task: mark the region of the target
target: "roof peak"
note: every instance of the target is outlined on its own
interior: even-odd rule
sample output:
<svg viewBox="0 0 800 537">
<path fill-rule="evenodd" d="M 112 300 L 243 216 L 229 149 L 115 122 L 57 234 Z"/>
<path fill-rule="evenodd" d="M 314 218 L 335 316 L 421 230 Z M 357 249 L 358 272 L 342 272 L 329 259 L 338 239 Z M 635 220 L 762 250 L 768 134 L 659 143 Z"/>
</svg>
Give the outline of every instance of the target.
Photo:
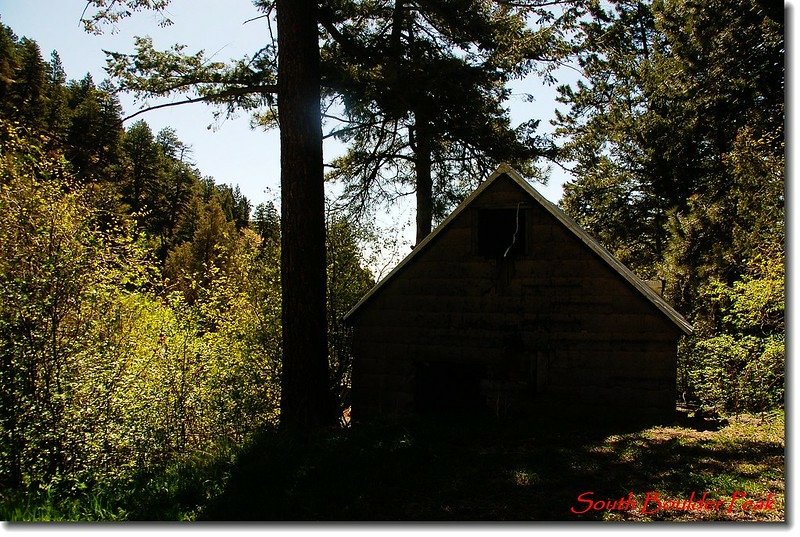
<svg viewBox="0 0 800 537">
<path fill-rule="evenodd" d="M 691 334 L 692 328 L 685 318 L 644 282 L 585 231 L 582 227 L 555 205 L 542 196 L 520 173 L 507 163 L 501 163 L 496 170 L 473 191 L 455 210 L 426 237 L 385 277 L 363 296 L 359 302 L 345 315 L 345 319 L 350 317 L 408 264 L 466 208 L 485 190 L 501 176 L 507 176 L 522 188 L 529 196 L 546 210 L 633 287 L 686 334 Z"/>
</svg>

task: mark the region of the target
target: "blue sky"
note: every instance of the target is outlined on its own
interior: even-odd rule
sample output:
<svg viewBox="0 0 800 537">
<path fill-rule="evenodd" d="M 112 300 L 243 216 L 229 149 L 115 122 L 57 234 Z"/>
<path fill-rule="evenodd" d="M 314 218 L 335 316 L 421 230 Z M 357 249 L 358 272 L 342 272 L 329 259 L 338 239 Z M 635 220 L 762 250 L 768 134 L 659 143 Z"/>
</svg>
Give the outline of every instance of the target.
<svg viewBox="0 0 800 537">
<path fill-rule="evenodd" d="M 266 20 L 245 21 L 258 15 L 250 0 L 172 0 L 168 13 L 174 25 L 159 29 L 157 17 L 151 13 L 143 12 L 123 21 L 100 36 L 85 33 L 79 19 L 86 3 L 82 0 L 0 0 L 0 19 L 17 34 L 37 41 L 46 60 L 52 50 L 58 50 L 69 79 L 78 79 L 90 72 L 97 83 L 105 78 L 105 50 L 128 52 L 132 50 L 134 35 L 150 35 L 159 50 L 177 43 L 185 44 L 190 52 L 201 49 L 223 61 L 253 52 L 263 44 L 267 29 Z M 213 176 L 218 183 L 237 184 L 254 205 L 279 196 L 279 148 L 277 131 L 251 130 L 248 114 L 214 123 L 211 107 L 199 103 L 149 112 L 136 119 L 144 118 L 156 132 L 167 125 L 175 128 L 180 139 L 192 147 L 194 160 L 203 174 Z M 553 115 L 555 87 L 543 87 L 533 80 L 515 84 L 515 95 L 510 103 L 512 118 L 516 123 L 535 117 L 541 118 L 543 127 Z M 407 240 L 413 235 L 410 224 L 413 220 L 413 200 L 409 199 L 398 207 L 386 224 L 409 227 L 403 234 Z M 537 186 L 549 200 L 558 201 L 565 175 L 555 168 L 547 187 Z M 136 111 L 140 105 L 130 96 L 121 96 L 126 115 Z M 335 157 L 342 148 L 326 143 L 325 160 Z M 527 104 L 519 93 L 534 93 L 538 102 Z"/>
<path fill-rule="evenodd" d="M 185 43 L 190 50 L 203 49 L 224 60 L 252 52 L 263 40 L 266 25 L 262 20 L 242 25 L 243 21 L 254 16 L 255 10 L 249 0 L 230 0 L 223 2 L 208 0 L 174 0 L 169 10 L 175 25 L 163 29 L 158 27 L 156 18 L 151 13 L 141 13 L 121 22 L 114 34 L 109 31 L 100 36 L 86 34 L 79 22 L 85 3 L 81 0 L 0 0 L 0 19 L 18 35 L 37 40 L 46 60 L 52 50 L 57 50 L 69 78 L 78 79 L 90 72 L 97 83 L 106 78 L 104 50 L 132 51 L 134 35 L 151 35 L 157 48 L 166 48 L 175 43 Z M 260 132 L 249 129 L 249 117 L 244 115 L 234 120 L 226 120 L 209 130 L 214 121 L 211 108 L 201 103 L 149 112 L 139 117 L 145 119 L 156 132 L 167 125 L 175 128 L 180 139 L 192 146 L 194 159 L 202 173 L 213 176 L 219 182 L 240 185 L 244 194 L 255 204 L 278 195 L 279 171 L 278 132 Z M 121 96 L 125 113 L 136 111 L 138 107 L 130 96 Z M 267 188 L 271 189 L 271 194 L 264 193 Z"/>
</svg>

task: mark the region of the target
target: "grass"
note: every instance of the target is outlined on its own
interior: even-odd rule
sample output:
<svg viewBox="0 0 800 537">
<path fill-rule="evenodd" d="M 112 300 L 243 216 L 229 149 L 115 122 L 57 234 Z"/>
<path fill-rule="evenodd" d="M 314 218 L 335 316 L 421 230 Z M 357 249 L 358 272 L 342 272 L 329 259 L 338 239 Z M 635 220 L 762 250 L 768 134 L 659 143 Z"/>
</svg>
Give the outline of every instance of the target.
<svg viewBox="0 0 800 537">
<path fill-rule="evenodd" d="M 222 493 L 222 486 L 234 465 L 233 452 L 228 448 L 221 447 L 215 454 L 199 453 L 174 462 L 163 468 L 144 471 L 125 480 L 113 483 L 82 484 L 70 487 L 71 491 L 67 493 L 59 493 L 52 489 L 44 490 L 37 494 L 25 496 L 0 492 L 0 520 L 49 522 L 74 521 L 174 520 L 193 520 L 197 518 L 197 513 L 214 497 Z"/>
<path fill-rule="evenodd" d="M 300 445 L 272 435 L 263 436 L 240 457 L 222 493 L 202 511 L 201 517 L 215 519 L 321 520 L 708 520 L 783 520 L 783 415 L 778 413 L 763 421 L 754 417 L 742 417 L 716 432 L 673 427 L 656 427 L 611 433 L 608 428 L 554 428 L 545 421 L 524 423 L 481 420 L 420 421 L 368 426 L 326 435 Z M 738 489 L 757 499 L 774 493 L 775 508 L 758 512 L 738 509 L 709 512 L 691 512 L 591 511 L 576 516 L 570 509 L 582 510 L 576 496 L 591 490 L 596 498 L 618 498 L 633 493 L 640 503 L 648 491 L 657 491 L 662 499 L 688 497 L 693 491 L 727 503 Z"/>
<path fill-rule="evenodd" d="M 94 495 L 59 499 L 46 492 L 35 498 L 28 497 L 22 498 L 6 498 L 0 506 L 0 514 L 2 520 L 15 521 L 54 522 L 93 520 L 115 521 L 125 519 L 125 512 L 120 510 L 114 510 L 105 505 L 102 498 Z"/>
<path fill-rule="evenodd" d="M 452 520 L 597 520 L 628 521 L 662 520 L 679 521 L 714 520 L 784 521 L 784 418 L 782 412 L 764 416 L 740 416 L 718 431 L 700 431 L 676 426 L 639 428 L 572 428 L 544 420 L 506 422 L 486 419 L 445 418 L 368 425 L 328 432 L 301 442 L 268 431 L 233 456 L 186 461 L 159 474 L 145 477 L 123 494 L 105 499 L 87 498 L 70 508 L 68 502 L 48 511 L 47 504 L 6 504 L 0 514 L 10 520 L 112 519 L 309 520 Z M 685 500 L 693 493 L 721 503 L 719 510 L 660 509 L 651 501 L 643 512 L 642 505 L 648 492 L 658 493 L 660 500 Z M 613 500 L 632 495 L 636 505 L 616 503 L 617 510 L 599 509 L 608 505 L 577 500 L 580 494 L 591 492 L 592 500 Z M 732 510 L 727 510 L 736 491 L 745 492 L 747 498 L 736 497 Z M 771 496 L 771 503 L 746 504 L 747 499 L 764 501 Z"/>
</svg>

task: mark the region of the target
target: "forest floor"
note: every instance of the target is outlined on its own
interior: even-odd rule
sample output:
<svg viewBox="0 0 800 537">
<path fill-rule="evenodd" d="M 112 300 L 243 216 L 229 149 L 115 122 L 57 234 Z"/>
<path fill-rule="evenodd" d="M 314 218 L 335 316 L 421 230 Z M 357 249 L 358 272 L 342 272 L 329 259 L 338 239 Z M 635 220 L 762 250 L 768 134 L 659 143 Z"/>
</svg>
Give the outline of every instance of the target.
<svg viewBox="0 0 800 537">
<path fill-rule="evenodd" d="M 194 520 L 454 521 L 562 521 L 585 520 L 636 521 L 784 521 L 784 414 L 773 413 L 765 415 L 731 417 L 727 425 L 713 432 L 671 425 L 624 430 L 618 427 L 570 428 L 541 422 L 445 419 L 362 426 L 328 432 L 299 444 L 276 433 L 265 433 L 233 457 L 186 461 L 112 501 L 95 499 L 89 509 L 76 503 L 71 510 L 24 506 L 5 511 L 6 520 L 102 519 Z"/>
</svg>

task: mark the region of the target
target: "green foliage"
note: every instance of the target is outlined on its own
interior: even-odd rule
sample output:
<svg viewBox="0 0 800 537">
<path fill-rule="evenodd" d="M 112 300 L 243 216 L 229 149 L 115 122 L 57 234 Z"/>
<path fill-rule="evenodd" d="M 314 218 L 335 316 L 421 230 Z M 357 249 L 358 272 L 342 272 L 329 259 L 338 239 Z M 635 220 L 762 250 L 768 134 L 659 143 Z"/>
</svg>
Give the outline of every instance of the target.
<svg viewBox="0 0 800 537">
<path fill-rule="evenodd" d="M 212 177 L 203 177 L 189 159 L 191 151 L 170 128 L 154 134 L 143 121 L 122 130 L 119 105 L 106 83 L 96 86 L 90 77 L 68 83 L 56 53 L 45 65 L 34 42 L 18 39 L 8 27 L 0 26 L 0 90 L 6 98 L 0 106 L 0 456 L 0 510 L 5 518 L 42 520 L 195 517 L 192 507 L 208 498 L 211 474 L 222 482 L 226 458 L 257 431 L 274 427 L 279 416 L 281 358 L 280 219 L 273 204 L 260 207 L 250 230 L 250 204 L 237 187 L 216 184 Z M 331 381 L 345 405 L 349 378 L 349 343 L 341 318 L 373 281 L 360 256 L 361 232 L 344 221 L 333 221 L 329 232 L 329 314 L 333 320 L 330 356 L 336 369 Z M 32 77 L 22 76 L 30 66 Z"/>
<path fill-rule="evenodd" d="M 366 230 L 340 217 L 329 217 L 326 239 L 327 261 L 327 302 L 329 365 L 331 390 L 336 397 L 341 411 L 350 406 L 349 396 L 352 365 L 352 358 L 350 346 L 352 331 L 343 321 L 344 316 L 375 283 L 371 272 L 363 266 L 361 250 L 363 243 L 371 238 Z"/>
<path fill-rule="evenodd" d="M 336 159 L 328 178 L 345 184 L 344 201 L 357 214 L 417 191 L 418 213 L 425 213 L 427 204 L 435 222 L 439 221 L 473 189 L 477 178 L 485 177 L 502 161 L 512 163 L 531 177 L 540 175 L 533 162 L 547 153 L 543 140 L 535 134 L 538 123 L 535 119 L 513 129 L 505 103 L 510 94 L 509 81 L 529 74 L 537 63 L 547 73 L 561 53 L 552 11 L 534 2 L 501 5 L 494 1 L 449 0 L 438 2 L 384 2 L 352 1 L 327 3 L 320 21 L 327 38 L 321 50 L 328 98 L 344 108 L 346 122 L 333 127 L 331 134 L 351 146 L 346 154 Z M 433 185 L 430 199 L 420 199 L 419 194 L 429 182 Z"/>
<path fill-rule="evenodd" d="M 699 298 L 716 278 L 731 285 L 747 271 L 751 258 L 765 252 L 771 251 L 783 243 L 785 234 L 784 217 L 784 156 L 770 148 L 776 137 L 782 136 L 782 130 L 755 140 L 753 130 L 744 127 L 739 132 L 730 151 L 723 155 L 722 162 L 725 184 L 723 192 L 699 191 L 688 197 L 686 210 L 682 212 L 671 212 L 669 226 L 670 236 L 664 255 L 662 270 L 672 283 L 670 293 L 674 301 L 700 319 L 714 317 L 714 303 Z"/>
<path fill-rule="evenodd" d="M 579 66 L 585 78 L 574 87 L 560 86 L 561 101 L 570 105 L 569 113 L 557 115 L 558 135 L 564 139 L 562 160 L 574 162 L 576 180 L 566 185 L 563 205 L 568 212 L 600 237 L 621 258 L 647 277 L 664 276 L 665 267 L 660 266 L 665 257 L 674 257 L 672 250 L 684 247 L 686 270 L 667 279 L 671 294 L 678 306 L 691 312 L 700 283 L 712 275 L 733 278 L 742 270 L 735 257 L 748 254 L 731 241 L 730 210 L 741 200 L 750 199 L 747 216 L 768 211 L 777 220 L 783 197 L 771 185 L 782 182 L 782 173 L 760 174 L 764 183 L 754 177 L 732 189 L 730 178 L 736 171 L 733 161 L 743 145 L 759 145 L 757 159 L 771 161 L 782 154 L 783 112 L 782 19 L 753 0 L 699 4 L 680 0 L 659 2 L 620 0 L 601 4 L 582 2 L 584 13 L 573 40 Z M 692 229 L 683 229 L 682 220 L 700 219 Z M 719 215 L 716 225 L 704 216 L 710 211 Z M 711 268 L 711 275 L 693 270 L 704 264 Z"/>
<path fill-rule="evenodd" d="M 98 11 L 90 17 L 81 19 L 85 29 L 89 32 L 94 33 L 101 33 L 101 28 L 105 25 L 111 24 L 112 25 L 129 16 L 134 12 L 145 10 L 153 10 L 159 15 L 159 25 L 163 27 L 168 26 L 172 24 L 169 18 L 164 13 L 171 0 L 128 0 L 124 2 L 111 1 L 107 0 L 91 0 L 89 3 L 95 6 Z"/>
<path fill-rule="evenodd" d="M 66 128 L 65 145 L 62 149 L 75 170 L 77 177 L 86 182 L 120 181 L 124 173 L 124 150 L 122 146 L 123 132 L 119 117 L 121 107 L 116 97 L 108 91 L 108 87 L 104 85 L 98 88 L 88 74 L 83 80 L 67 82 L 66 88 L 69 111 L 64 124 Z"/>
<path fill-rule="evenodd" d="M 576 58 L 585 78 L 573 87 L 560 87 L 561 100 L 570 106 L 569 112 L 558 116 L 558 135 L 563 137 L 562 159 L 574 162 L 576 179 L 565 186 L 563 207 L 642 277 L 666 279 L 668 299 L 693 322 L 696 335 L 681 343 L 679 384 L 686 396 L 722 411 L 762 410 L 782 405 L 784 358 L 783 292 L 784 192 L 783 12 L 757 0 L 695 2 L 687 0 L 617 0 L 610 2 L 578 2 L 583 11 L 573 36 Z"/>
<path fill-rule="evenodd" d="M 716 326 L 701 324 L 695 328 L 700 332 L 697 337 L 687 342 L 682 350 L 682 358 L 687 376 L 685 380 L 687 391 L 707 406 L 726 412 L 759 411 L 783 406 L 785 358 L 785 292 L 784 259 L 782 252 L 777 250 L 756 256 L 751 262 L 748 273 L 731 286 L 715 279 L 706 289 L 705 299 L 714 304 L 717 312 Z"/>
<path fill-rule="evenodd" d="M 216 116 L 223 113 L 232 114 L 238 109 L 255 110 L 265 107 L 272 108 L 276 102 L 274 97 L 276 80 L 275 57 L 275 45 L 271 44 L 253 54 L 228 65 L 209 59 L 202 50 L 194 54 L 186 54 L 184 45 L 176 45 L 165 51 L 156 50 L 150 37 L 136 37 L 135 42 L 136 53 L 132 54 L 108 52 L 108 71 L 122 89 L 132 92 L 144 99 L 150 97 L 188 94 L 196 94 L 188 102 L 203 101 L 221 107 Z"/>
<path fill-rule="evenodd" d="M 211 516 L 389 516 L 398 512 L 437 518 L 459 516 L 441 497 L 463 497 L 471 514 L 479 502 L 491 516 L 543 514 L 518 487 L 545 483 L 547 491 L 623 456 L 635 458 L 633 479 L 657 477 L 678 492 L 697 486 L 740 486 L 751 482 L 744 473 L 676 470 L 682 456 L 699 450 L 728 462 L 745 448 L 765 457 L 749 466 L 778 464 L 776 442 L 728 437 L 723 447 L 658 441 L 662 431 L 588 444 L 577 453 L 555 443 L 514 462 L 516 451 L 488 461 L 482 441 L 503 431 L 479 427 L 463 450 L 463 424 L 417 428 L 340 431 L 300 444 L 267 431 L 250 449 L 239 449 L 278 421 L 281 364 L 280 218 L 274 204 L 257 206 L 251 228 L 249 201 L 238 190 L 203 176 L 190 160 L 191 151 L 170 128 L 154 134 L 143 121 L 122 129 L 119 104 L 108 82 L 96 86 L 91 77 L 68 82 L 56 53 L 45 63 L 36 43 L 0 25 L 0 516 L 16 520 L 201 518 Z M 785 356 L 782 11 L 761 0 L 566 1 L 557 16 L 549 1 L 495 2 L 467 0 L 392 2 L 336 0 L 323 5 L 323 56 L 328 94 L 344 102 L 348 122 L 332 133 L 353 144 L 331 177 L 350 180 L 349 199 L 369 205 L 378 197 L 406 191 L 420 162 L 430 157 L 435 185 L 434 214 L 442 215 L 471 186 L 466 178 L 501 158 L 523 162 L 543 147 L 532 122 L 513 132 L 503 105 L 510 77 L 526 75 L 544 59 L 543 75 L 569 51 L 562 33 L 574 25 L 570 46 L 585 79 L 560 91 L 570 110 L 558 118 L 562 160 L 574 162 L 578 178 L 567 186 L 563 206 L 641 275 L 666 277 L 670 299 L 691 316 L 696 334 L 680 343 L 680 388 L 689 399 L 728 414 L 783 406 Z M 196 99 L 257 112 L 256 120 L 274 121 L 275 48 L 271 42 L 252 56 L 224 65 L 177 47 L 160 53 L 148 39 L 138 39 L 136 55 L 111 54 L 110 69 L 120 86 L 144 96 L 197 92 Z M 344 218 L 329 216 L 327 226 L 327 301 L 330 383 L 342 409 L 349 405 L 350 342 L 342 317 L 374 282 L 361 254 L 374 233 Z M 142 9 L 165 10 L 165 0 L 91 1 L 98 13 L 83 22 L 93 31 Z M 261 0 L 255 6 L 270 18 L 274 2 Z M 507 498 L 519 498 L 521 510 L 509 510 Z M 533 459 L 547 461 L 548 468 L 530 466 Z M 396 498 L 415 499 L 398 507 Z"/>
<path fill-rule="evenodd" d="M 216 197 L 212 197 L 208 203 L 198 202 L 198 212 L 192 215 L 192 224 L 194 228 L 191 240 L 180 244 L 169 252 L 165 267 L 165 276 L 182 289 L 189 300 L 194 301 L 197 297 L 196 285 L 207 287 L 216 276 L 227 271 L 231 253 L 235 247 L 237 236 L 235 224 L 226 220 L 224 213 Z"/>
<path fill-rule="evenodd" d="M 213 385 L 218 398 L 212 403 L 219 414 L 220 427 L 227 422 L 231 428 L 227 436 L 240 441 L 253 431 L 277 423 L 278 413 L 281 336 L 280 325 L 281 307 L 279 251 L 276 245 L 262 247 L 262 239 L 252 231 L 246 229 L 240 234 L 234 249 L 229 252 L 228 267 L 215 278 L 198 303 L 201 324 L 208 329 L 204 337 L 219 360 L 212 364 L 215 374 Z"/>
<path fill-rule="evenodd" d="M 5 74 L 0 91 L 4 97 L 0 110 L 0 117 L 19 122 L 36 133 L 47 133 L 47 149 L 63 152 L 77 180 L 94 185 L 99 194 L 95 204 L 112 214 L 134 214 L 139 227 L 146 231 L 159 259 L 164 261 L 170 249 L 191 238 L 192 233 L 180 235 L 179 225 L 195 194 L 217 196 L 227 219 L 235 221 L 238 229 L 249 225 L 250 202 L 237 189 L 204 181 L 189 159 L 191 149 L 179 140 L 174 130 L 165 129 L 155 135 L 143 121 L 136 122 L 124 130 L 120 119 L 121 107 L 116 96 L 117 90 L 106 81 L 97 86 L 89 75 L 80 80 L 67 82 L 58 54 L 54 52 L 49 63 L 43 62 L 36 42 L 17 38 L 9 28 L 0 26 L 0 53 Z"/>
<path fill-rule="evenodd" d="M 569 2 L 555 2 L 563 7 L 557 15 L 552 2 L 543 0 L 510 3 L 491 0 L 451 0 L 432 2 L 387 2 L 331 0 L 320 4 L 322 84 L 334 136 L 350 144 L 348 154 L 336 160 L 329 178 L 345 183 L 345 200 L 358 215 L 370 211 L 372 203 L 387 203 L 414 190 L 415 183 L 432 184 L 416 190 L 426 193 L 419 202 L 422 221 L 441 220 L 475 185 L 466 177 L 483 177 L 501 161 L 507 161 L 544 181 L 533 161 L 552 152 L 537 131 L 537 119 L 512 129 L 505 103 L 510 94 L 508 83 L 536 71 L 552 83 L 552 72 L 569 49 L 561 37 L 562 28 L 575 18 Z M 243 110 L 252 112 L 253 124 L 276 127 L 277 41 L 273 38 L 253 54 L 225 63 L 210 60 L 203 50 L 190 54 L 182 44 L 158 51 L 149 37 L 136 37 L 134 54 L 108 52 L 108 71 L 119 87 L 143 99 L 188 94 L 185 99 L 158 107 L 204 101 L 219 107 L 215 115 Z M 138 10 L 149 9 L 163 16 L 168 1 L 127 0 L 112 6 L 98 0 L 89 2 L 97 10 L 83 22 L 90 31 L 99 31 L 103 23 L 112 24 Z M 253 3 L 271 26 L 275 16 L 276 2 L 266 0 Z"/>
<path fill-rule="evenodd" d="M 688 121 L 681 101 L 667 102 L 677 90 L 665 82 L 674 79 L 675 66 L 666 55 L 667 46 L 664 36 L 657 31 L 655 16 L 648 1 L 621 0 L 607 3 L 581 2 L 584 12 L 573 38 L 576 59 L 584 78 L 574 86 L 559 86 L 559 101 L 570 106 L 568 114 L 557 112 L 556 134 L 564 140 L 560 149 L 563 162 L 572 162 L 575 179 L 565 185 L 562 205 L 569 214 L 596 236 L 624 262 L 645 276 L 655 277 L 654 266 L 661 259 L 667 239 L 664 228 L 667 209 L 683 206 L 684 200 L 693 187 L 691 173 L 696 167 L 692 150 L 697 141 L 685 132 L 695 123 Z M 676 159 L 682 159 L 680 168 L 676 166 Z"/>
<path fill-rule="evenodd" d="M 255 430 L 273 424 L 277 418 L 277 368 L 280 351 L 279 296 L 275 247 L 268 255 L 259 247 L 260 237 L 245 229 L 237 239 L 234 223 L 226 221 L 214 196 L 211 200 L 216 227 L 200 221 L 189 249 L 209 270 L 187 276 L 202 301 L 189 303 L 182 292 L 157 296 L 159 272 L 127 219 L 110 219 L 93 205 L 95 190 L 72 179 L 65 160 L 41 149 L 47 140 L 34 138 L 4 121 L 0 170 L 0 288 L 4 294 L 0 311 L 0 395 L 3 401 L 0 428 L 1 481 L 3 488 L 32 494 L 79 495 L 89 489 L 127 482 L 140 472 L 161 468 L 177 458 L 208 449 L 222 441 L 241 441 Z M 220 228 L 231 245 L 222 264 L 213 231 Z"/>
<path fill-rule="evenodd" d="M 91 354 L 103 340 L 93 338 L 91 327 L 106 320 L 116 307 L 116 299 L 121 289 L 140 286 L 148 276 L 149 269 L 137 245 L 126 236 L 122 228 L 101 229 L 99 214 L 92 207 L 93 190 L 74 184 L 67 172 L 63 158 L 45 155 L 39 141 L 2 122 L 2 160 L 0 167 L 0 287 L 3 297 L 0 315 L 0 351 L 2 355 L 2 433 L 3 483 L 35 489 L 66 473 L 81 471 L 86 463 L 84 423 L 70 420 L 73 411 L 83 409 L 75 397 L 86 381 L 81 368 L 91 366 Z M 102 384 L 90 387 L 95 396 L 102 394 Z"/>
</svg>

